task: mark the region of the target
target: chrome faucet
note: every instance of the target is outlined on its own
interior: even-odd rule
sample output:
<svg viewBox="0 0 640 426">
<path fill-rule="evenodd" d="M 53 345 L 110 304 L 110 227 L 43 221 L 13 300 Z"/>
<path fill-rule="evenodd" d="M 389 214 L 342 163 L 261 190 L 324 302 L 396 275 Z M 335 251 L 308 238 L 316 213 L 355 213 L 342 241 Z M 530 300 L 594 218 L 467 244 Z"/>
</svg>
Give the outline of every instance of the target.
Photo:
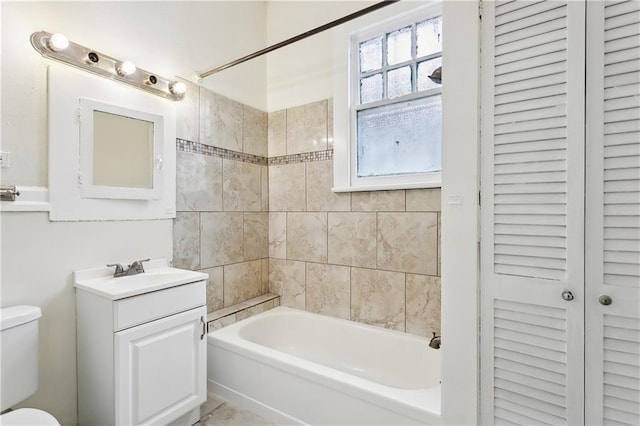
<svg viewBox="0 0 640 426">
<path fill-rule="evenodd" d="M 441 343 L 441 336 L 436 336 L 436 334 L 437 333 L 433 332 L 433 336 L 430 341 L 429 343 L 429 347 L 436 349 L 440 349 Z"/>
<path fill-rule="evenodd" d="M 145 272 L 143 266 L 143 262 L 149 261 L 151 259 L 145 259 L 143 260 L 139 260 L 135 261 L 125 270 L 121 264 L 109 264 L 105 266 L 110 267 L 115 267 L 114 278 L 117 277 L 136 275 Z"/>
</svg>

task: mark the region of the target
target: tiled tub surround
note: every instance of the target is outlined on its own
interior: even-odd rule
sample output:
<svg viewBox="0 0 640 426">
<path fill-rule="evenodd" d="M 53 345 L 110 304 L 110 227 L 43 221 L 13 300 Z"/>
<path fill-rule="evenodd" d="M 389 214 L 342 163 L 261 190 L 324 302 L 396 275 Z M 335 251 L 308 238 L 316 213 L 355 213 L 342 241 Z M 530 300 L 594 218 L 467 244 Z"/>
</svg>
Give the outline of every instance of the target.
<svg viewBox="0 0 640 426">
<path fill-rule="evenodd" d="M 333 167 L 331 102 L 326 100 L 267 114 L 205 90 L 196 88 L 189 84 L 193 96 L 179 106 L 177 169 L 177 216 L 174 227 L 174 266 L 208 272 L 208 311 L 212 313 L 269 293 L 279 295 L 281 305 L 427 336 L 440 332 L 440 298 L 439 257 L 440 189 L 433 189 L 343 193 L 331 193 Z M 224 320 L 214 313 L 217 327 L 237 316 Z"/>
<path fill-rule="evenodd" d="M 174 266 L 208 273 L 207 292 L 207 309 L 212 319 L 210 327 L 214 326 L 213 319 L 221 319 L 215 312 L 230 307 L 241 307 L 249 313 L 274 305 L 273 299 L 253 305 L 244 302 L 268 294 L 268 223 L 267 114 L 186 82 L 188 88 L 187 97 L 178 105 L 177 176 L 177 215 L 174 225 Z"/>
<path fill-rule="evenodd" d="M 440 189 L 427 189 L 342 193 L 332 193 L 333 170 L 332 151 L 332 120 L 331 101 L 323 101 L 269 113 L 268 129 L 269 143 L 269 292 L 281 295 L 281 305 L 430 337 L 433 331 L 440 335 Z"/>
</svg>

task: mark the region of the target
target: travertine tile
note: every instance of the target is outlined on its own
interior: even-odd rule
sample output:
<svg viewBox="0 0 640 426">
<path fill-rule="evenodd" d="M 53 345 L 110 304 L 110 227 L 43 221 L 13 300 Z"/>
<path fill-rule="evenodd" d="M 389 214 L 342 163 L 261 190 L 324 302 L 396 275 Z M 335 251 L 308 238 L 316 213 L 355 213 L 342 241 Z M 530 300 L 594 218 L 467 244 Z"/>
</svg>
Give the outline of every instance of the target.
<svg viewBox="0 0 640 426">
<path fill-rule="evenodd" d="M 286 126 L 287 154 L 292 154 L 325 150 L 327 149 L 327 100 L 323 100 L 299 106 L 294 107 L 287 109 Z"/>
<path fill-rule="evenodd" d="M 441 211 L 441 188 L 430 188 L 428 189 L 418 189 L 406 190 L 406 211 L 424 211 L 437 212 Z"/>
<path fill-rule="evenodd" d="M 311 213 L 287 213 L 287 230 L 286 243 L 287 259 L 326 263 L 327 261 L 327 213 L 319 212 Z"/>
<path fill-rule="evenodd" d="M 261 260 L 253 261 L 232 264 L 224 266 L 224 306 L 227 307 L 261 295 L 262 291 L 261 269 Z"/>
<path fill-rule="evenodd" d="M 235 323 L 236 321 L 236 314 L 234 313 L 210 322 L 208 324 L 207 331 L 209 332 L 214 331 Z"/>
<path fill-rule="evenodd" d="M 268 238 L 269 214 L 265 212 L 258 212 L 256 213 L 244 213 L 244 260 L 249 260 L 260 259 L 268 257 Z"/>
<path fill-rule="evenodd" d="M 243 111 L 242 104 L 220 95 L 214 93 L 201 87 L 200 90 L 200 142 L 209 145 L 228 149 L 240 152 L 242 151 L 242 121 Z"/>
<path fill-rule="evenodd" d="M 286 227 L 287 213 L 269 212 L 269 257 L 286 259 Z"/>
<path fill-rule="evenodd" d="M 200 235 L 201 255 L 201 266 L 205 268 L 223 265 L 243 261 L 244 257 L 243 242 L 243 213 L 223 212 L 215 213 L 201 213 Z"/>
<path fill-rule="evenodd" d="M 305 262 L 300 262 L 287 260 L 269 259 L 269 292 L 280 296 L 280 305 L 305 310 Z"/>
<path fill-rule="evenodd" d="M 261 192 L 262 188 L 261 179 L 261 166 L 256 164 L 224 159 L 223 162 L 223 205 L 224 211 L 261 211 Z"/>
<path fill-rule="evenodd" d="M 224 403 L 225 401 L 219 398 L 213 393 L 209 392 L 207 396 L 207 399 L 203 405 L 202 403 L 200 412 L 201 418 L 210 413 Z"/>
<path fill-rule="evenodd" d="M 265 212 L 269 212 L 269 176 L 268 172 L 269 170 L 268 166 L 264 165 L 260 166 L 261 176 L 261 211 Z"/>
<path fill-rule="evenodd" d="M 268 293 L 269 291 L 269 260 L 267 256 L 266 258 L 262 259 L 261 260 L 261 285 L 262 293 L 263 295 Z"/>
<path fill-rule="evenodd" d="M 209 414 L 205 421 L 201 421 L 202 426 L 249 426 L 269 426 L 273 424 L 256 414 L 247 410 L 235 407 L 227 402 L 225 402 Z"/>
<path fill-rule="evenodd" d="M 305 211 L 306 202 L 305 189 L 305 163 L 294 163 L 294 164 L 271 166 L 269 168 L 269 207 L 270 211 Z"/>
<path fill-rule="evenodd" d="M 350 319 L 350 268 L 345 266 L 340 266 L 311 263 L 306 263 L 306 308 L 308 311 L 345 319 Z"/>
<path fill-rule="evenodd" d="M 274 304 L 273 300 L 271 300 L 238 312 L 236 315 L 237 321 L 241 321 L 242 320 L 267 311 L 274 308 Z"/>
<path fill-rule="evenodd" d="M 222 211 L 222 159 L 216 157 L 178 151 L 176 155 L 176 205 L 177 211 Z"/>
<path fill-rule="evenodd" d="M 376 268 L 376 213 L 367 213 L 352 212 L 348 213 L 328 213 L 328 263 L 373 268 Z"/>
<path fill-rule="evenodd" d="M 286 109 L 268 113 L 268 157 L 282 156 L 287 154 L 286 147 Z"/>
<path fill-rule="evenodd" d="M 306 169 L 307 211 L 350 211 L 351 193 L 335 193 L 331 191 L 333 180 L 333 160 L 310 162 L 306 164 Z"/>
<path fill-rule="evenodd" d="M 243 152 L 255 155 L 266 157 L 267 155 L 267 113 L 243 104 Z"/>
<path fill-rule="evenodd" d="M 406 310 L 406 332 L 427 337 L 432 337 L 433 332 L 440 336 L 441 313 L 440 278 L 436 277 L 420 275 L 407 274 L 406 279 L 406 297 L 407 303 Z"/>
<path fill-rule="evenodd" d="M 405 210 L 405 190 L 394 190 L 392 191 L 355 192 L 351 196 L 351 211 L 394 211 L 396 212 Z"/>
<path fill-rule="evenodd" d="M 207 312 L 209 313 L 224 307 L 223 298 L 224 289 L 223 282 L 223 267 L 217 267 L 200 270 L 200 271 L 209 275 L 207 282 L 206 292 L 207 300 Z"/>
<path fill-rule="evenodd" d="M 177 78 L 186 85 L 186 90 L 184 99 L 176 103 L 176 137 L 182 139 L 194 142 L 199 142 L 199 110 L 200 106 L 199 95 L 199 86 L 187 80 Z"/>
<path fill-rule="evenodd" d="M 403 331 L 405 330 L 405 274 L 401 273 L 369 269 L 351 268 L 351 319 L 357 321 L 377 326 Z"/>
<path fill-rule="evenodd" d="M 437 275 L 437 213 L 378 213 L 377 244 L 377 267 L 381 269 L 431 275 Z"/>
<path fill-rule="evenodd" d="M 173 223 L 173 267 L 194 270 L 200 268 L 200 246 L 199 213 L 186 213 L 178 212 Z"/>
</svg>

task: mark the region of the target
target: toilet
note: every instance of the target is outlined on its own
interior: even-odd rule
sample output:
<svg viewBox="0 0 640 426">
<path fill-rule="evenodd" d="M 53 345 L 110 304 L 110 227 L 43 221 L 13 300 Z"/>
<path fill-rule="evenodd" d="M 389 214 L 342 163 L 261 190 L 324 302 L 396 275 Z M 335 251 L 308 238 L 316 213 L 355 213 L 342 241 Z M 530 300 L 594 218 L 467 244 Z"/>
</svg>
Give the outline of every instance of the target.
<svg viewBox="0 0 640 426">
<path fill-rule="evenodd" d="M 1 343 L 0 364 L 1 385 L 0 396 L 0 412 L 7 410 L 30 396 L 38 389 L 38 321 L 41 316 L 41 311 L 39 307 L 22 305 L 0 309 L 0 339 Z M 23 408 L 10 411 L 0 416 L 0 425 L 4 426 L 17 425 L 59 425 L 58 421 L 50 414 L 42 410 L 31 408 Z"/>
</svg>

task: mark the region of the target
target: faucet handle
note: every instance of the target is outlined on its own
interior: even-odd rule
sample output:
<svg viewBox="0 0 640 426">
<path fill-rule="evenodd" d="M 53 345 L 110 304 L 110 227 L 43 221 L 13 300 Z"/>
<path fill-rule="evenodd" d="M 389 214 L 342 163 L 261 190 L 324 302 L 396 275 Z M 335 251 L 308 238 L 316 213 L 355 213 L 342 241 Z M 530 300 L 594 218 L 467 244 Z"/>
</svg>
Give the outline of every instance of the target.
<svg viewBox="0 0 640 426">
<path fill-rule="evenodd" d="M 120 274 L 124 272 L 124 269 L 122 265 L 118 263 L 114 264 L 108 264 L 105 266 L 110 267 L 114 267 L 116 268 L 114 276 L 116 274 Z"/>
<path fill-rule="evenodd" d="M 135 268 L 138 272 L 143 273 L 144 273 L 143 261 L 144 262 L 150 261 L 150 258 L 146 258 L 148 259 L 138 260 L 133 262 L 130 266 L 131 269 Z"/>
</svg>

